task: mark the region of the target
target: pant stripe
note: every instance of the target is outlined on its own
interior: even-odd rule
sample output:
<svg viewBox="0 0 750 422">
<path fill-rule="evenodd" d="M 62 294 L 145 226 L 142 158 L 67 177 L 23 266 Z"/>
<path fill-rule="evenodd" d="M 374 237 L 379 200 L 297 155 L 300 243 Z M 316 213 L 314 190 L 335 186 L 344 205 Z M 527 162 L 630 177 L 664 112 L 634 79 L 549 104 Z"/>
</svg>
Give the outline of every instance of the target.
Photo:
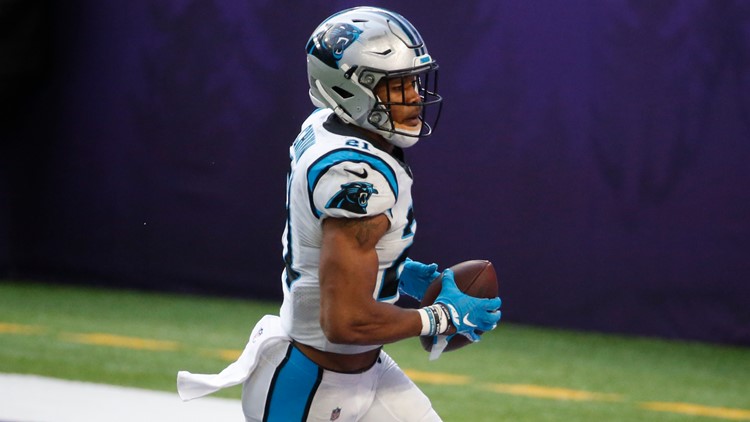
<svg viewBox="0 0 750 422">
<path fill-rule="evenodd" d="M 305 356 L 296 348 L 290 344 L 285 357 L 276 369 L 272 379 L 264 410 L 263 422 L 281 422 L 304 421 L 307 417 L 315 394 L 322 379 L 323 370 Z"/>
</svg>

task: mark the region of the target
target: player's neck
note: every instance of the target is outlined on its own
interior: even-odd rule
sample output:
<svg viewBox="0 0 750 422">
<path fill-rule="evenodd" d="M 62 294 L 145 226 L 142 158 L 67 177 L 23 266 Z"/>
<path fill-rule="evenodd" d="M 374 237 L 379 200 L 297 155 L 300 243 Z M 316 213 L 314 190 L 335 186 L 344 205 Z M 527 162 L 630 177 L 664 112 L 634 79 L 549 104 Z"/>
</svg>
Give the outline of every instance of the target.
<svg viewBox="0 0 750 422">
<path fill-rule="evenodd" d="M 371 139 L 374 145 L 378 148 L 392 155 L 394 151 L 394 145 L 385 140 L 381 135 L 372 133 L 373 137 L 372 135 Z"/>
<path fill-rule="evenodd" d="M 324 125 L 326 129 L 334 133 L 343 134 L 348 134 L 352 136 L 358 136 L 371 142 L 373 146 L 394 156 L 395 146 L 389 142 L 381 135 L 377 133 L 352 124 L 345 124 L 339 117 L 332 113 L 328 120 Z"/>
<path fill-rule="evenodd" d="M 386 152 L 393 155 L 394 150 L 395 146 L 389 142 L 381 135 L 375 132 L 367 130 L 363 128 L 356 126 L 352 126 L 355 130 L 365 135 L 370 142 L 377 148 Z"/>
</svg>

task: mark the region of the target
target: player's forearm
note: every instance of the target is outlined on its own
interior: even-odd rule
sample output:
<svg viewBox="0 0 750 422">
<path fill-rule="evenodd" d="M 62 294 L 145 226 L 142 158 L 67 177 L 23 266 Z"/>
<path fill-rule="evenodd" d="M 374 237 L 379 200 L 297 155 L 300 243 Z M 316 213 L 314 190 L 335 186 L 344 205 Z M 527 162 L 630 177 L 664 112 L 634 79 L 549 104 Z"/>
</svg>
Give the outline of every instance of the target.
<svg viewBox="0 0 750 422">
<path fill-rule="evenodd" d="M 373 301 L 371 303 L 349 308 L 340 308 L 335 312 L 330 313 L 323 323 L 324 332 L 331 342 L 343 344 L 356 344 L 361 345 L 390 343 L 419 335 L 422 329 L 422 321 L 417 309 L 406 309 L 390 304 Z"/>
<path fill-rule="evenodd" d="M 377 257 L 373 250 L 370 257 L 360 255 L 357 259 L 345 260 L 329 260 L 321 267 L 321 326 L 329 341 L 342 344 L 385 344 L 418 335 L 421 331 L 421 318 L 415 309 L 404 309 L 394 305 L 376 301 L 371 295 L 377 273 Z M 360 262 L 357 266 L 347 265 L 352 262 Z M 372 265 L 366 265 L 369 261 L 373 261 Z"/>
</svg>

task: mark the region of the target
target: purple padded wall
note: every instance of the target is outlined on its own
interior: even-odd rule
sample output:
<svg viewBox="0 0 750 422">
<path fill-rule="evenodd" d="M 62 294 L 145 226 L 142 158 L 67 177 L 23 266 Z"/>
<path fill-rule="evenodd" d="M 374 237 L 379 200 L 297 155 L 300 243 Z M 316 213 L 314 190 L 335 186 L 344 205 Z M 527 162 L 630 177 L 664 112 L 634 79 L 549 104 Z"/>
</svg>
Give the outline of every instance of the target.
<svg viewBox="0 0 750 422">
<path fill-rule="evenodd" d="M 420 225 L 412 256 L 447 266 L 470 258 L 492 259 L 500 275 L 505 321 L 750 345 L 750 165 L 750 6 L 741 0 L 641 1 L 478 1 L 436 1 L 412 6 L 393 1 L 371 2 L 400 12 L 417 26 L 441 66 L 440 86 L 446 102 L 436 135 L 406 152 L 415 174 L 416 215 Z M 354 2 L 267 2 L 187 0 L 116 3 L 83 0 L 55 7 L 51 63 L 29 90 L 2 146 L 0 194 L 8 198 L 0 214 L 0 269 L 14 277 L 46 277 L 90 283 L 279 299 L 287 149 L 311 107 L 306 90 L 304 44 L 319 21 Z"/>
</svg>

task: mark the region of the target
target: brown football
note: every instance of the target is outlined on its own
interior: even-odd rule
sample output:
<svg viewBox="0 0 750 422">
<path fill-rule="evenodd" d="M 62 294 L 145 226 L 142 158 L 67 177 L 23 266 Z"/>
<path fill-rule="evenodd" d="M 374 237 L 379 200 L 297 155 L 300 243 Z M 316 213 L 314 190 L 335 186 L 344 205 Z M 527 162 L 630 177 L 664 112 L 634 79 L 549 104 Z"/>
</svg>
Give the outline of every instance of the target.
<svg viewBox="0 0 750 422">
<path fill-rule="evenodd" d="M 495 270 L 491 262 L 486 260 L 470 260 L 455 265 L 449 268 L 454 272 L 454 279 L 458 288 L 463 292 L 471 296 L 479 298 L 494 298 L 498 296 L 498 282 Z M 424 297 L 421 302 L 422 307 L 432 305 L 442 289 L 442 275 L 432 282 L 426 291 Z M 445 352 L 455 350 L 472 343 L 471 341 L 462 335 L 453 336 L 444 350 Z M 429 352 L 432 348 L 433 340 L 433 336 L 421 336 L 420 341 L 423 348 Z M 476 332 L 481 335 L 481 331 Z"/>
</svg>

